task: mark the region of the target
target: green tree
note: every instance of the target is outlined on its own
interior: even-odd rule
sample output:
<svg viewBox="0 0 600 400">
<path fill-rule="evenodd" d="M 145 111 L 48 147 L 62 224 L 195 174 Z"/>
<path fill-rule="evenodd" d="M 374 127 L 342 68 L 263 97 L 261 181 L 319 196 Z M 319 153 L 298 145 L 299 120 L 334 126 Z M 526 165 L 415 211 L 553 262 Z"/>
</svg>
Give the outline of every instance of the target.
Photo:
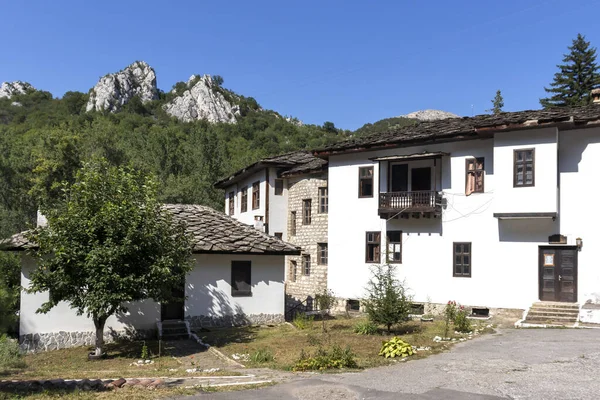
<svg viewBox="0 0 600 400">
<path fill-rule="evenodd" d="M 390 332 L 393 325 L 406 321 L 410 310 L 411 298 L 406 292 L 404 283 L 400 281 L 396 278 L 396 269 L 394 265 L 375 265 L 371 271 L 372 276 L 366 287 L 367 296 L 363 301 L 369 320 L 377 324 L 384 325 L 387 327 L 387 331 Z"/>
<path fill-rule="evenodd" d="M 153 179 L 130 168 L 111 166 L 103 159 L 84 164 L 83 168 L 77 173 L 73 184 L 64 183 L 61 197 L 52 208 L 41 208 L 48 221 L 47 227 L 38 229 L 29 234 L 29 238 L 40 246 L 35 252 L 39 267 L 31 275 L 30 293 L 49 291 L 50 297 L 36 312 L 46 313 L 63 300 L 80 315 L 84 314 L 93 320 L 96 329 L 95 356 L 103 355 L 104 342 L 103 337 L 105 322 L 111 315 L 127 311 L 127 303 L 149 299 L 161 302 L 173 301 L 171 290 L 185 275 L 190 269 L 191 242 L 182 223 L 175 224 L 171 215 L 166 212 L 157 198 L 157 184 Z"/>
<path fill-rule="evenodd" d="M 585 37 L 578 33 L 577 37 L 568 48 L 570 52 L 563 57 L 563 64 L 557 65 L 559 72 L 555 73 L 554 79 L 549 88 L 544 88 L 546 92 L 551 96 L 540 100 L 541 105 L 545 108 L 570 106 L 579 106 L 586 105 L 591 103 L 591 90 L 600 87 L 600 75 L 596 61 L 596 48 L 590 48 L 590 42 L 585 41 Z"/>
<path fill-rule="evenodd" d="M 327 121 L 323 124 L 323 129 L 327 132 L 336 132 L 337 130 L 333 122 Z"/>
<path fill-rule="evenodd" d="M 502 112 L 502 108 L 504 107 L 504 102 L 503 97 L 501 93 L 501 90 L 497 90 L 496 94 L 493 100 L 491 100 L 492 104 L 492 108 L 485 111 L 495 114 L 498 114 Z"/>
</svg>

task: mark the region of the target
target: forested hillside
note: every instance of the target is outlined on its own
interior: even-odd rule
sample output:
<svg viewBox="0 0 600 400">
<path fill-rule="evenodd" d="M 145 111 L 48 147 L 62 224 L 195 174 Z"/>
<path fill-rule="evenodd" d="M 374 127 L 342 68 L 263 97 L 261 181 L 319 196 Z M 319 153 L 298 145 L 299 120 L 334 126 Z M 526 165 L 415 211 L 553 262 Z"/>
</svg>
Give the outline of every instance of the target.
<svg viewBox="0 0 600 400">
<path fill-rule="evenodd" d="M 85 112 L 88 94 L 68 91 L 61 99 L 54 99 L 49 92 L 31 91 L 0 100 L 0 235 L 4 236 L 26 228 L 28 222 L 32 221 L 39 202 L 57 195 L 58 182 L 70 180 L 83 161 L 95 156 L 103 156 L 115 165 L 128 164 L 155 174 L 161 183 L 161 199 L 166 202 L 197 203 L 222 208 L 222 194 L 211 186 L 216 180 L 263 157 L 300 149 L 316 148 L 344 138 L 346 134 L 329 124 L 324 126 L 304 125 L 284 119 L 275 112 L 262 110 L 253 99 L 235 96 L 235 100 L 240 107 L 240 114 L 235 124 L 211 123 L 204 120 L 181 122 L 165 113 L 162 106 L 174 93 L 159 93 L 159 99 L 144 104 L 135 97 L 118 112 Z M 234 98 L 231 92 L 220 89 L 230 98 Z M 174 86 L 179 90 L 181 83 Z"/>
</svg>

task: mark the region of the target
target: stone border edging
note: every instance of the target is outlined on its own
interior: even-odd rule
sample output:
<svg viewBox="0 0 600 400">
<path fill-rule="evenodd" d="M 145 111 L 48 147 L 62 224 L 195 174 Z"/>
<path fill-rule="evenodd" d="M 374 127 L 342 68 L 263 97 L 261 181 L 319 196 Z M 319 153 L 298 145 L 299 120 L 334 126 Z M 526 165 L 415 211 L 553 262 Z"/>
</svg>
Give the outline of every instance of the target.
<svg viewBox="0 0 600 400">
<path fill-rule="evenodd" d="M 247 368 L 242 364 L 228 357 L 224 354 L 212 346 L 208 347 L 208 351 L 213 353 L 214 355 L 223 360 L 231 365 L 233 365 L 242 368 Z"/>
</svg>

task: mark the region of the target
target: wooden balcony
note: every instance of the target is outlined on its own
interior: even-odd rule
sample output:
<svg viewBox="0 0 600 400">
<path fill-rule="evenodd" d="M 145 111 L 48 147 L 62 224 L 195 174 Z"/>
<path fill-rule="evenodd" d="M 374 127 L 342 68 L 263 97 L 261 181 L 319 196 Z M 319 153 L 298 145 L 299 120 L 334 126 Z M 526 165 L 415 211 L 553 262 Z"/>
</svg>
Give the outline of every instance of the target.
<svg viewBox="0 0 600 400">
<path fill-rule="evenodd" d="M 388 218 L 400 216 L 406 218 L 410 216 L 417 217 L 423 216 L 427 218 L 440 216 L 442 208 L 442 194 L 436 191 L 406 191 L 404 192 L 394 192 L 380 193 L 379 200 L 379 215 L 383 218 Z"/>
</svg>

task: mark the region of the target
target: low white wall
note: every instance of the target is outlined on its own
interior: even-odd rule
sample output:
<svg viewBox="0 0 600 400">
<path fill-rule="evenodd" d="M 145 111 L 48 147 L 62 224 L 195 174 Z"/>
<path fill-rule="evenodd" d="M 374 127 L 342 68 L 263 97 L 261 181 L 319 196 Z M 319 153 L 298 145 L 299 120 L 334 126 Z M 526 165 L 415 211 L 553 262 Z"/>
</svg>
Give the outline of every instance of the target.
<svg viewBox="0 0 600 400">
<path fill-rule="evenodd" d="M 48 292 L 29 294 L 22 290 L 21 295 L 20 318 L 20 335 L 61 332 L 94 332 L 95 328 L 92 320 L 83 315 L 78 315 L 67 303 L 62 302 L 45 314 L 37 314 L 36 310 L 49 298 Z M 160 321 L 160 305 L 151 300 L 128 304 L 128 312 L 110 317 L 107 321 L 105 327 L 106 332 L 113 330 L 120 332 L 130 329 L 156 329 L 156 321 Z M 22 255 L 22 264 L 21 284 L 23 288 L 28 288 L 30 284 L 29 274 L 36 268 L 35 260 L 30 256 Z"/>
</svg>

